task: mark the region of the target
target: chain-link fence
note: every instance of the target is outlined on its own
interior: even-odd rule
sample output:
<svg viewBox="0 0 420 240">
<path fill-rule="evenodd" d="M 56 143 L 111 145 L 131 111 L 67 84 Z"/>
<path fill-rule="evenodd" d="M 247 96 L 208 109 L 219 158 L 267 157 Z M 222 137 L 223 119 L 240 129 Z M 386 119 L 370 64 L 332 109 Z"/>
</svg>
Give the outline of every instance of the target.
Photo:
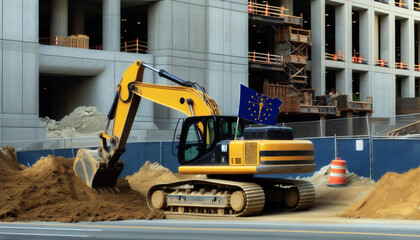
<svg viewBox="0 0 420 240">
<path fill-rule="evenodd" d="M 409 115 L 401 115 L 390 117 L 362 117 L 348 118 L 332 119 L 313 121 L 302 122 L 284 123 L 278 124 L 293 128 L 295 138 L 303 138 L 326 137 L 332 136 L 351 137 L 369 136 L 376 137 L 420 137 L 420 114 L 411 114 Z"/>
<path fill-rule="evenodd" d="M 295 138 L 308 138 L 337 137 L 356 138 L 354 137 L 395 138 L 420 138 L 420 114 L 411 114 L 409 115 L 400 115 L 392 117 L 363 117 L 332 119 L 313 121 L 285 123 L 279 123 L 278 126 L 284 126 L 293 128 Z M 36 139 L 40 131 L 43 131 L 45 137 L 45 130 L 42 125 L 35 128 L 26 126 L 32 125 L 33 119 L 21 119 L 0 118 L 0 144 L 12 146 L 18 151 L 24 151 L 48 149 L 76 149 L 82 147 L 96 147 L 100 145 L 99 138 L 95 136 L 91 137 L 85 137 L 54 139 Z M 138 136 L 134 133 L 129 137 L 128 142 L 142 142 L 138 139 L 148 139 L 153 142 L 164 141 L 162 142 L 172 141 L 174 133 L 168 134 L 167 131 L 157 131 L 152 133 L 152 136 L 144 137 Z M 14 140 L 17 138 L 25 138 L 25 140 Z M 163 132 L 167 134 L 160 134 Z"/>
</svg>

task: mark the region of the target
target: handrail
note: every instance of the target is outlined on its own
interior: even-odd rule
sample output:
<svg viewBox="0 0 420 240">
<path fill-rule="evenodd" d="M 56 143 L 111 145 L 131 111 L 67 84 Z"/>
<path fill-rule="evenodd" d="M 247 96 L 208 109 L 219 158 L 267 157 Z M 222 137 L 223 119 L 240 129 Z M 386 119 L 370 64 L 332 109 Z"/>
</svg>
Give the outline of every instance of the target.
<svg viewBox="0 0 420 240">
<path fill-rule="evenodd" d="M 148 54 L 148 47 L 147 42 L 143 41 L 139 41 L 137 38 L 136 40 L 128 41 L 123 42 L 125 43 L 121 43 L 121 47 L 120 48 L 122 52 L 129 52 L 144 53 Z"/>
<path fill-rule="evenodd" d="M 367 59 L 363 58 L 361 57 L 363 56 L 358 55 L 360 56 L 354 56 L 356 55 L 352 56 L 352 63 L 365 64 L 367 64 Z"/>
<path fill-rule="evenodd" d="M 402 69 L 407 69 L 405 70 L 410 69 L 407 67 L 409 67 L 408 63 L 398 62 L 395 63 L 395 68 Z"/>
<path fill-rule="evenodd" d="M 344 52 L 339 51 L 339 53 L 337 54 L 325 53 L 325 58 L 328 60 L 340 61 L 344 61 Z"/>
<path fill-rule="evenodd" d="M 385 67 L 389 67 L 389 61 L 387 60 L 379 59 L 379 60 L 375 58 L 374 61 L 374 65 L 377 66 Z"/>
<path fill-rule="evenodd" d="M 279 7 L 266 4 L 262 4 L 250 1 L 249 0 L 248 7 L 248 12 L 251 14 L 255 14 L 267 16 L 280 18 L 284 18 L 285 16 L 289 16 L 288 13 L 289 10 L 283 7 Z"/>
<path fill-rule="evenodd" d="M 268 54 L 256 52 L 255 51 L 253 52 L 248 52 L 248 61 L 251 63 L 267 64 L 272 65 L 283 66 L 284 64 L 284 57 L 281 55 L 277 55 L 266 53 Z"/>
<path fill-rule="evenodd" d="M 408 8 L 408 4 L 403 2 L 402 0 L 396 0 L 394 1 L 395 5 L 395 6 L 404 8 Z"/>
<path fill-rule="evenodd" d="M 420 11 L 420 3 L 418 2 L 414 2 L 414 10 L 419 11 Z"/>
</svg>

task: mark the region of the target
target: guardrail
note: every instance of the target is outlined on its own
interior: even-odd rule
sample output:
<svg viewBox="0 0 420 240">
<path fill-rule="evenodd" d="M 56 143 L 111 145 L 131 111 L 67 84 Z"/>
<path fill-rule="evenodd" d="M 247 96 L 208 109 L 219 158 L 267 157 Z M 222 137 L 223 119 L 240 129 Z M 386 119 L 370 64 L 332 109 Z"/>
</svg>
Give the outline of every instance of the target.
<svg viewBox="0 0 420 240">
<path fill-rule="evenodd" d="M 266 16 L 274 17 L 279 18 L 283 18 L 288 15 L 288 9 L 285 9 L 284 6 L 280 7 L 270 5 L 269 6 L 267 1 L 266 4 L 261 4 L 254 2 L 250 0 L 248 4 L 248 13 L 252 14 L 256 14 Z"/>
<path fill-rule="evenodd" d="M 395 0 L 394 5 L 395 3 L 395 6 L 404 8 L 408 8 L 408 4 L 403 2 L 402 0 Z"/>
<path fill-rule="evenodd" d="M 420 3 L 418 2 L 414 2 L 414 10 L 419 11 L 420 11 Z"/>
<path fill-rule="evenodd" d="M 138 38 L 136 40 L 130 41 L 125 41 L 125 42 L 121 44 L 121 52 L 128 52 L 143 53 L 147 54 L 148 53 L 148 49 L 147 42 L 143 41 L 139 41 Z"/>
<path fill-rule="evenodd" d="M 363 58 L 361 57 L 363 56 L 358 55 L 360 56 L 352 56 L 352 63 L 365 64 L 367 64 L 367 59 Z"/>
<path fill-rule="evenodd" d="M 398 62 L 395 63 L 395 68 L 408 70 L 409 68 L 409 67 L 408 63 Z"/>
<path fill-rule="evenodd" d="M 87 35 L 83 35 L 79 34 L 80 35 L 72 35 L 64 37 L 57 36 L 55 37 L 40 37 L 39 39 L 39 43 L 45 45 L 51 45 L 68 47 L 75 48 L 81 48 L 88 49 L 89 47 L 89 38 Z"/>
<path fill-rule="evenodd" d="M 377 66 L 385 67 L 389 67 L 389 61 L 387 60 L 379 59 L 379 60 L 375 58 L 374 61 L 374 65 Z"/>
<path fill-rule="evenodd" d="M 255 51 L 253 52 L 249 52 L 248 55 L 248 61 L 251 63 L 255 63 L 272 65 L 283 66 L 284 64 L 284 59 L 283 55 L 275 55 L 267 53 L 268 54 L 256 52 Z"/>
<path fill-rule="evenodd" d="M 344 52 L 342 52 L 339 50 L 338 54 L 334 53 L 334 54 L 329 53 L 325 53 L 325 59 L 329 60 L 338 61 L 344 61 Z"/>
</svg>

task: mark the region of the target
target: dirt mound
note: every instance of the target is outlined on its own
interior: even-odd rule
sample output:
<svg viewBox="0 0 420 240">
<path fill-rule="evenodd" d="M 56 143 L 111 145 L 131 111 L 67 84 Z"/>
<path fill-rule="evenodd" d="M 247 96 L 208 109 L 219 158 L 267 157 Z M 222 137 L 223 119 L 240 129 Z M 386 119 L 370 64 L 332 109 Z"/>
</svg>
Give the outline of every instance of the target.
<svg viewBox="0 0 420 240">
<path fill-rule="evenodd" d="M 403 127 L 396 129 L 388 133 L 387 136 L 403 136 L 407 135 L 420 134 L 420 121 L 419 121 L 412 123 Z"/>
<path fill-rule="evenodd" d="M 94 107 L 81 106 L 77 108 L 71 113 L 59 121 L 54 120 L 47 117 L 41 119 L 44 124 L 47 128 L 47 138 L 63 138 L 86 137 L 94 137 L 98 136 L 98 131 L 104 131 L 108 120 L 105 114 L 100 111 Z"/>
<path fill-rule="evenodd" d="M 156 162 L 152 164 L 150 161 L 146 161 L 146 162 L 140 169 L 140 170 L 132 175 L 125 177 L 130 185 L 131 189 L 139 192 L 143 195 L 146 196 L 149 189 L 154 185 L 160 183 L 167 183 L 179 180 L 190 179 L 202 179 L 207 177 L 204 175 L 183 175 L 178 173 L 174 173 L 170 170 L 164 167 Z"/>
<path fill-rule="evenodd" d="M 345 210 L 341 215 L 343 217 L 349 217 L 380 218 L 414 219 L 420 219 L 420 186 L 418 182 L 420 178 L 420 167 L 401 174 L 399 174 L 392 172 L 386 173 L 377 183 L 367 197 Z"/>
<path fill-rule="evenodd" d="M 313 176 L 302 179 L 310 182 L 314 185 L 316 194 L 315 207 L 313 208 L 319 211 L 325 210 L 329 212 L 332 216 L 337 215 L 343 211 L 343 210 L 352 205 L 367 195 L 374 185 L 375 183 L 374 181 L 368 178 L 362 177 L 354 173 L 347 172 L 346 177 L 347 183 L 346 187 L 333 187 L 327 186 L 329 181 L 330 169 L 331 165 L 327 165 L 322 167 L 319 171 L 315 172 Z"/>
<path fill-rule="evenodd" d="M 0 178 L 0 221 L 53 221 L 68 222 L 91 221 L 119 220 L 128 219 L 148 219 L 163 218 L 164 214 L 159 211 L 153 211 L 149 210 L 145 201 L 145 197 L 139 193 L 130 189 L 128 182 L 122 179 L 116 184 L 122 192 L 119 194 L 105 193 L 97 194 L 91 189 L 78 177 L 73 173 L 73 159 L 68 159 L 61 157 L 55 157 L 49 156 L 41 159 L 30 168 L 22 169 L 17 162 L 16 156 L 11 149 L 4 148 L 0 155 L 0 165 L 2 173 L 7 173 Z M 9 154 L 3 154 L 4 151 Z"/>
</svg>

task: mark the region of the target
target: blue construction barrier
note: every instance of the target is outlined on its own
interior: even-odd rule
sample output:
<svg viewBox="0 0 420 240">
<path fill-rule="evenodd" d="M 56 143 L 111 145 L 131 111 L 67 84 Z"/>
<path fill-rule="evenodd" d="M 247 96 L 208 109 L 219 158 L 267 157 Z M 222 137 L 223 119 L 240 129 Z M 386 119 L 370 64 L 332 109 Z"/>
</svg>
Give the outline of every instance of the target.
<svg viewBox="0 0 420 240">
<path fill-rule="evenodd" d="M 330 137 L 328 138 L 319 138 L 309 139 L 314 145 L 316 171 L 326 165 L 330 164 L 336 155 L 346 161 L 348 170 L 355 173 L 360 176 L 368 177 L 372 176 L 373 180 L 378 180 L 387 172 L 393 172 L 402 173 L 420 165 L 420 140 L 388 139 L 372 139 L 372 150 L 370 147 L 369 139 L 335 139 Z M 126 152 L 120 157 L 125 163 L 125 167 L 120 176 L 123 177 L 137 172 L 146 161 L 157 162 L 174 172 L 178 171 L 179 164 L 177 158 L 172 152 L 177 152 L 176 144 L 173 146 L 172 142 L 141 142 L 139 143 L 130 143 L 126 145 Z M 18 159 L 20 163 L 30 166 L 42 157 L 50 155 L 72 158 L 77 154 L 77 149 L 54 149 L 50 150 L 45 150 L 23 151 L 17 152 Z M 260 175 L 266 177 L 294 178 L 298 176 L 303 177 L 311 176 L 313 173 L 304 173 L 300 174 L 286 174 Z M 371 154 L 372 156 L 372 169 L 371 166 Z"/>
</svg>

